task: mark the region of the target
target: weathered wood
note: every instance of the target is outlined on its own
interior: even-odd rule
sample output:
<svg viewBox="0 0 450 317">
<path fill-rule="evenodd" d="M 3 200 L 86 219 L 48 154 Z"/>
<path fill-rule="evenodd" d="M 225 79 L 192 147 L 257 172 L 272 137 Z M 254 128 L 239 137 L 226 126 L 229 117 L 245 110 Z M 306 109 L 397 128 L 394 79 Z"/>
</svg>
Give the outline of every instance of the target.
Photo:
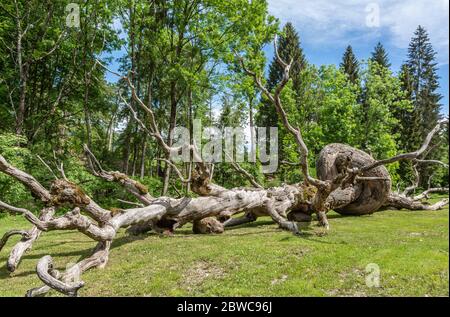
<svg viewBox="0 0 450 317">
<path fill-rule="evenodd" d="M 105 266 L 108 260 L 110 246 L 120 229 L 129 228 L 130 232 L 141 232 L 150 228 L 158 232 L 172 232 L 188 223 L 193 223 L 195 233 L 222 233 L 225 227 L 255 220 L 259 216 L 268 216 L 283 229 L 298 234 L 299 230 L 296 222 L 310 221 L 314 212 L 321 226 L 330 227 L 325 213 L 331 209 L 343 214 L 361 215 L 374 212 L 383 206 L 412 209 L 436 210 L 448 203 L 448 198 L 433 205 L 426 205 L 409 198 L 390 193 L 391 182 L 390 177 L 384 165 L 404 159 L 418 159 L 426 150 L 432 137 L 439 130 L 440 124 L 432 130 L 419 150 L 378 161 L 361 151 L 342 144 L 331 144 L 323 149 L 317 161 L 317 179 L 309 174 L 308 151 L 299 128 L 291 125 L 281 102 L 281 92 L 290 80 L 289 72 L 292 62 L 288 64 L 281 59 L 275 46 L 275 56 L 283 71 L 283 78 L 273 93 L 267 90 L 259 76 L 246 68 L 242 58 L 241 63 L 244 70 L 254 78 L 256 84 L 274 105 L 284 126 L 294 137 L 299 148 L 300 168 L 304 179 L 303 183 L 265 189 L 254 181 L 255 188 L 239 188 L 227 189 L 213 183 L 209 164 L 202 161 L 195 145 L 191 144 L 184 145 L 196 160 L 195 171 L 185 179 L 179 174 L 183 182 L 190 182 L 190 187 L 199 197 L 184 197 L 177 199 L 169 197 L 152 198 L 146 187 L 124 174 L 104 171 L 91 152 L 85 148 L 94 174 L 106 180 L 119 183 L 141 203 L 142 207 L 111 211 L 101 207 L 77 185 L 65 179 L 53 181 L 49 192 L 31 176 L 11 165 L 0 155 L 0 171 L 19 180 L 47 205 L 38 218 L 28 209 L 15 207 L 0 201 L 0 210 L 21 214 L 35 227 L 24 237 L 26 241 L 18 244 L 11 254 L 14 270 L 23 254 L 42 231 L 61 230 L 76 230 L 99 243 L 91 255 L 62 273 L 53 268 L 53 259 L 49 256 L 42 257 L 37 266 L 37 273 L 44 286 L 30 290 L 27 296 L 40 296 L 53 289 L 70 296 L 76 296 L 78 291 L 84 284 L 80 279 L 82 273 L 91 268 Z M 141 121 L 136 110 L 122 97 L 137 122 L 144 131 L 155 138 L 161 148 L 166 154 L 180 150 L 184 147 L 173 148 L 165 142 L 158 128 L 153 110 L 140 99 L 130 78 L 121 76 L 130 88 L 133 100 L 148 115 L 149 128 Z M 72 210 L 59 217 L 53 217 L 56 209 L 69 206 Z M 251 175 L 236 164 L 236 169 L 251 179 Z M 239 213 L 245 214 L 240 218 L 230 218 Z M 5 241 L 15 232 L 11 232 L 4 237 Z"/>
<path fill-rule="evenodd" d="M 86 271 L 92 268 L 103 268 L 108 263 L 109 253 L 111 242 L 99 242 L 93 251 L 92 255 L 87 258 L 82 260 L 69 268 L 63 274 L 53 268 L 53 259 L 49 256 L 45 256 L 39 260 L 36 270 L 39 278 L 46 285 L 28 290 L 25 296 L 30 297 L 43 296 L 52 289 L 56 290 L 68 296 L 77 296 L 78 290 L 84 286 L 84 282 L 81 279 L 81 274 Z"/>
<path fill-rule="evenodd" d="M 413 197 L 414 202 L 415 201 L 419 201 L 423 199 L 428 199 L 430 194 L 435 193 L 449 193 L 449 188 L 429 188 L 420 194 Z"/>
<path fill-rule="evenodd" d="M 22 238 L 12 249 L 8 258 L 6 266 L 9 272 L 13 272 L 17 269 L 24 254 L 31 249 L 34 242 L 39 238 L 41 234 L 41 230 L 40 230 L 35 226 L 28 231 L 27 230 L 27 235 Z M 46 221 L 53 217 L 55 211 L 55 207 L 47 207 L 42 210 L 38 217 L 42 221 Z"/>
<path fill-rule="evenodd" d="M 194 221 L 193 224 L 193 233 L 198 234 L 223 233 L 224 229 L 224 225 L 214 217 L 209 217 L 203 219 Z"/>
<path fill-rule="evenodd" d="M 373 213 L 379 209 L 387 199 L 391 189 L 391 183 L 390 176 L 387 170 L 384 166 L 378 166 L 363 173 L 362 177 L 374 178 L 375 179 L 362 180 L 347 188 L 347 190 L 340 190 L 330 195 L 329 201 L 333 200 L 331 208 L 340 214 L 349 215 L 360 215 Z M 343 158 L 350 155 L 352 160 L 350 168 L 361 168 L 376 161 L 365 152 L 343 144 L 329 144 L 320 153 L 316 163 L 316 169 L 319 179 L 324 180 L 330 180 L 336 177 L 340 171 Z"/>
<path fill-rule="evenodd" d="M 397 194 L 391 193 L 388 197 L 384 204 L 384 207 L 391 208 L 401 209 L 414 210 L 425 210 L 434 211 L 440 209 L 449 203 L 449 199 L 447 198 L 439 201 L 434 204 L 430 205 L 419 202 L 421 201 L 416 201 L 408 197 L 402 196 Z"/>
<path fill-rule="evenodd" d="M 0 172 L 1 172 L 14 178 L 28 188 L 34 196 L 45 204 L 49 204 L 51 201 L 51 193 L 32 176 L 8 163 L 4 157 L 0 154 Z M 28 232 L 27 237 L 24 236 L 15 246 L 11 252 L 7 262 L 7 269 L 11 272 L 16 270 L 25 252 L 31 249 L 33 243 L 39 238 L 41 232 L 37 227 L 32 227 Z M 38 219 L 45 220 L 52 216 L 54 212 L 54 207 L 43 208 Z"/>
</svg>

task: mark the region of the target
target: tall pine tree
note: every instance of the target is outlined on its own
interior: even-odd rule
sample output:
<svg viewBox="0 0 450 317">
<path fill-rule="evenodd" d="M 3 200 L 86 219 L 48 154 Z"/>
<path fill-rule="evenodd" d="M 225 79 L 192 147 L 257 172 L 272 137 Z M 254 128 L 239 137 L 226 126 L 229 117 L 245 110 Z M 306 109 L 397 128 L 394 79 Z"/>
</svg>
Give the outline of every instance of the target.
<svg viewBox="0 0 450 317">
<path fill-rule="evenodd" d="M 438 122 L 440 115 L 440 101 L 442 97 L 437 91 L 439 87 L 437 71 L 436 54 L 430 42 L 429 36 L 423 27 L 419 26 L 415 32 L 409 46 L 408 53 L 407 67 L 409 72 L 411 89 L 411 98 L 414 108 L 409 122 L 411 129 L 408 139 L 409 139 L 407 146 L 409 151 L 418 148 L 429 132 Z"/>
<path fill-rule="evenodd" d="M 299 36 L 292 24 L 288 22 L 284 27 L 281 35 L 278 40 L 278 47 L 279 53 L 282 59 L 289 62 L 293 58 L 293 65 L 291 69 L 292 87 L 294 91 L 297 95 L 300 95 L 301 89 L 301 71 L 304 69 L 307 62 L 300 44 Z M 274 127 L 278 126 L 278 117 L 275 109 L 270 101 L 263 101 L 256 118 L 258 126 Z M 269 67 L 269 74 L 267 83 L 267 87 L 270 91 L 274 89 L 278 83 L 282 80 L 283 74 L 283 68 L 278 64 L 275 55 Z"/>
<path fill-rule="evenodd" d="M 346 49 L 345 53 L 344 53 L 342 61 L 340 65 L 341 69 L 347 74 L 350 81 L 354 84 L 358 83 L 359 73 L 359 63 L 355 55 L 351 46 L 349 45 Z"/>
<path fill-rule="evenodd" d="M 405 124 L 407 137 L 405 140 L 405 148 L 410 151 L 419 148 L 428 133 L 437 123 L 440 118 L 440 110 L 441 106 L 440 101 L 442 97 L 437 91 L 439 87 L 439 77 L 437 73 L 436 53 L 433 48 L 427 32 L 423 27 L 419 25 L 415 32 L 408 49 L 408 59 L 404 71 L 406 76 L 403 80 L 404 85 L 410 90 L 411 100 L 413 104 L 413 109 L 409 116 L 407 116 Z M 420 166 L 421 185 L 425 186 L 431 174 L 434 166 Z M 432 159 L 442 159 L 440 153 L 439 148 L 435 148 L 432 152 L 428 154 L 427 158 Z M 438 143 L 437 137 L 431 143 Z"/>
<path fill-rule="evenodd" d="M 381 66 L 385 68 L 390 68 L 391 64 L 389 61 L 389 58 L 387 53 L 383 46 L 379 41 L 373 50 L 371 58 L 372 61 L 377 63 Z"/>
</svg>

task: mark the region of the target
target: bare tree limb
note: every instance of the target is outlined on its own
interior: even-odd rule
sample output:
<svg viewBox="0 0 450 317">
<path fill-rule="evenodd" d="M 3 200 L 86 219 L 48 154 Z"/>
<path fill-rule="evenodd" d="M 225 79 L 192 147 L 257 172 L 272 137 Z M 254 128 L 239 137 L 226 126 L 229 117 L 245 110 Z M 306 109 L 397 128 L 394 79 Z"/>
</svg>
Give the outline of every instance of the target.
<svg viewBox="0 0 450 317">
<path fill-rule="evenodd" d="M 386 207 L 393 207 L 398 209 L 417 210 L 425 210 L 434 211 L 440 209 L 449 203 L 449 199 L 447 198 L 435 203 L 436 204 L 430 205 L 424 204 L 418 201 L 414 201 L 413 199 L 399 195 L 394 194 L 392 193 L 388 198 L 385 204 Z"/>
<path fill-rule="evenodd" d="M 449 188 L 448 187 L 446 188 L 429 188 L 420 194 L 413 197 L 412 199 L 415 201 L 419 201 L 423 199 L 427 199 L 431 196 L 428 196 L 433 193 L 447 193 L 449 192 Z"/>
<path fill-rule="evenodd" d="M 10 237 L 16 235 L 21 235 L 24 239 L 28 239 L 30 238 L 29 233 L 28 231 L 22 230 L 11 230 L 5 233 L 0 241 L 0 252 Z"/>
<path fill-rule="evenodd" d="M 257 188 L 263 189 L 263 186 L 258 183 L 253 175 L 246 170 L 241 167 L 238 163 L 233 160 L 227 152 L 225 152 L 226 156 L 229 158 L 232 165 L 235 170 L 246 177 L 256 189 Z"/>
<path fill-rule="evenodd" d="M 122 95 L 121 99 L 132 113 L 134 117 L 142 129 L 151 136 L 154 137 L 165 153 L 170 157 L 172 153 L 177 153 L 183 149 L 189 150 L 192 155 L 193 160 L 196 164 L 198 173 L 196 173 L 192 188 L 197 194 L 202 195 L 208 194 L 209 195 L 219 194 L 225 190 L 219 186 L 210 184 L 211 180 L 211 171 L 207 163 L 204 162 L 198 150 L 197 146 L 194 141 L 193 144 L 186 144 L 182 146 L 176 147 L 169 146 L 164 140 L 159 130 L 154 113 L 150 104 L 148 107 L 137 94 L 136 89 L 128 76 L 124 76 L 110 70 L 97 59 L 97 63 L 101 65 L 107 71 L 119 77 L 126 82 L 131 91 L 131 96 L 139 106 L 148 116 L 149 128 L 138 118 L 136 110 L 127 102 Z"/>
<path fill-rule="evenodd" d="M 20 182 L 24 185 L 43 202 L 48 202 L 51 200 L 51 196 L 48 190 L 47 190 L 32 176 L 20 170 L 8 163 L 4 157 L 0 155 L 0 171 L 14 178 Z"/>
<path fill-rule="evenodd" d="M 52 175 L 53 175 L 54 179 L 58 179 L 58 178 L 51 168 L 50 167 L 38 154 L 37 157 L 44 166 L 49 170 Z"/>
<path fill-rule="evenodd" d="M 78 290 L 84 286 L 84 282 L 80 280 L 82 273 L 94 267 L 102 268 L 108 263 L 109 253 L 111 243 L 107 241 L 108 242 L 99 242 L 93 251 L 92 255 L 84 259 L 67 269 L 65 273 L 61 273 L 53 268 L 53 260 L 50 256 L 46 256 L 40 259 L 37 266 L 37 273 L 42 282 L 44 282 L 44 286 L 32 289 L 27 292 L 26 296 L 31 297 L 41 296 L 47 294 L 52 288 L 63 294 L 70 296 L 77 296 Z"/>
<path fill-rule="evenodd" d="M 156 160 L 165 162 L 167 164 L 171 166 L 176 173 L 178 177 L 182 183 L 190 183 L 192 179 L 191 178 L 191 174 L 188 179 L 184 178 L 184 177 L 182 173 L 178 168 L 172 161 L 162 158 L 157 158 Z"/>
<path fill-rule="evenodd" d="M 370 170 L 379 166 L 390 164 L 398 161 L 405 160 L 413 160 L 418 158 L 425 152 L 429 145 L 433 137 L 441 128 L 441 125 L 446 121 L 440 121 L 434 128 L 432 131 L 430 131 L 421 147 L 416 151 L 408 153 L 400 154 L 390 158 L 382 160 L 375 161 L 374 163 L 367 165 L 357 170 L 358 173 L 362 173 Z"/>
<path fill-rule="evenodd" d="M 90 172 L 94 175 L 103 179 L 109 182 L 116 182 L 120 184 L 130 193 L 145 205 L 151 204 L 154 199 L 154 197 L 150 195 L 148 188 L 144 185 L 138 181 L 132 179 L 127 175 L 119 172 L 105 171 L 100 163 L 95 156 L 88 147 L 87 145 L 84 145 L 84 149 L 86 157 L 90 163 Z"/>
<path fill-rule="evenodd" d="M 414 175 L 414 180 L 411 186 L 406 187 L 402 193 L 402 195 L 406 197 L 418 187 L 420 182 L 420 175 L 417 168 L 417 162 L 414 162 L 412 166 Z"/>
<path fill-rule="evenodd" d="M 437 160 L 416 160 L 418 163 L 423 164 L 437 164 L 443 166 L 444 168 L 448 168 L 449 166 L 449 165 L 441 161 Z"/>
</svg>

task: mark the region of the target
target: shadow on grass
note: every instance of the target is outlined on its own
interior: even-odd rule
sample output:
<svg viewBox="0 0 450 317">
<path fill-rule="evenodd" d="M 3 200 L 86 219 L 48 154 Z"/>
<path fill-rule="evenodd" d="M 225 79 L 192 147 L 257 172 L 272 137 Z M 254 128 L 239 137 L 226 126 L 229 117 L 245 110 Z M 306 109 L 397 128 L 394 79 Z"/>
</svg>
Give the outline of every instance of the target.
<svg viewBox="0 0 450 317">
<path fill-rule="evenodd" d="M 10 273 L 6 268 L 6 266 L 3 266 L 0 270 L 0 280 L 3 280 L 18 277 L 26 277 L 31 275 L 35 275 L 37 273 L 34 271 L 26 271 L 18 273 Z"/>
<path fill-rule="evenodd" d="M 51 253 L 47 253 L 25 254 L 22 261 L 29 260 L 36 260 L 50 254 L 57 261 L 58 258 L 63 258 L 75 256 L 79 256 L 77 262 L 89 256 L 92 252 L 95 246 L 95 242 L 90 240 L 82 241 L 70 241 L 65 240 L 55 243 L 49 243 L 46 245 L 53 247 L 63 246 L 69 243 L 86 244 L 92 244 L 92 248 L 71 251 Z M 111 250 L 136 241 L 141 241 L 150 237 L 173 238 L 185 238 L 194 237 L 199 238 L 201 237 L 210 238 L 212 235 L 199 235 L 193 234 L 191 230 L 186 229 L 175 233 L 174 235 L 167 237 L 162 236 L 154 232 L 150 232 L 135 236 L 125 234 L 112 241 Z M 283 230 L 278 228 L 261 230 L 254 231 L 236 232 L 237 229 L 254 228 L 272 225 L 277 226 L 272 220 L 261 220 L 232 227 L 226 228 L 226 236 L 234 237 L 256 235 L 263 233 L 271 233 L 282 232 Z M 293 235 L 281 238 L 280 241 L 289 241 L 293 239 L 304 239 L 315 242 L 326 244 L 338 244 L 329 241 L 325 241 L 315 232 L 308 228 L 308 230 L 301 229 L 300 235 Z M 7 279 L 13 277 L 23 277 L 36 274 L 36 271 L 26 271 L 18 273 L 17 272 L 10 274 L 5 265 L 0 268 L 0 280 Z M 66 235 L 76 233 L 76 231 L 60 231 L 57 235 Z M 345 217 L 337 214 L 337 215 L 329 215 L 329 219 Z M 64 269 L 63 266 L 57 269 Z"/>
<path fill-rule="evenodd" d="M 92 244 L 92 248 L 89 248 L 81 250 L 77 250 L 65 252 L 48 253 L 25 254 L 23 257 L 21 262 L 28 260 L 35 260 L 40 259 L 46 255 L 50 255 L 57 261 L 58 258 L 63 258 L 75 256 L 79 256 L 78 260 L 75 261 L 78 262 L 90 256 L 95 247 L 96 243 L 92 241 L 85 241 Z M 117 238 L 112 244 L 111 249 L 112 250 L 128 243 L 145 239 L 150 235 L 148 234 L 144 235 L 138 236 L 125 236 Z M 37 273 L 34 271 L 26 271 L 18 273 L 17 272 L 10 273 L 7 269 L 5 264 L 0 269 L 0 280 L 7 279 L 13 277 L 25 277 L 30 275 L 34 275 Z M 53 247 L 55 247 L 69 243 L 67 240 L 63 242 L 50 244 Z M 56 268 L 61 270 L 65 269 L 64 263 L 63 266 Z M 20 270 L 20 265 L 23 263 L 20 263 L 17 270 Z M 3 259 L 6 263 L 7 258 Z"/>
<path fill-rule="evenodd" d="M 111 250 L 132 242 L 144 240 L 149 237 L 154 236 L 158 236 L 158 234 L 149 232 L 144 234 L 138 235 L 125 235 L 116 239 L 114 239 L 111 246 Z"/>
<path fill-rule="evenodd" d="M 252 228 L 267 225 L 273 225 L 276 223 L 273 221 L 268 220 L 265 220 L 261 221 L 257 221 L 239 225 L 238 226 L 228 227 L 224 230 L 226 231 L 230 231 L 238 229 L 248 228 Z"/>
</svg>

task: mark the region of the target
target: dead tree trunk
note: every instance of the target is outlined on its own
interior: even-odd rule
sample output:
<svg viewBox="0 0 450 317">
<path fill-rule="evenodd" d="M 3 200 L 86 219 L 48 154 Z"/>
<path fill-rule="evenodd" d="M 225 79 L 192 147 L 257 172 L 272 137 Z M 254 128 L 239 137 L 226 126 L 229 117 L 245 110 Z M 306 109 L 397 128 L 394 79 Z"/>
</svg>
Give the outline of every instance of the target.
<svg viewBox="0 0 450 317">
<path fill-rule="evenodd" d="M 338 189 L 329 196 L 330 208 L 343 215 L 358 215 L 369 214 L 375 212 L 384 204 L 388 197 L 391 190 L 391 179 L 387 169 L 383 166 L 379 166 L 359 175 L 358 180 L 353 186 L 342 189 Z M 376 162 L 371 156 L 364 152 L 343 144 L 329 144 L 320 153 L 316 165 L 316 169 L 319 179 L 324 181 L 333 179 L 341 172 L 346 159 L 350 155 L 352 163 L 350 168 L 360 168 L 366 165 Z"/>
<path fill-rule="evenodd" d="M 7 232 L 0 241 L 0 247 L 13 235 L 20 234 L 26 243 L 21 242 L 14 248 L 20 251 L 10 255 L 16 268 L 21 256 L 39 236 L 42 231 L 63 230 L 76 230 L 99 243 L 90 255 L 62 273 L 54 269 L 51 256 L 47 255 L 40 259 L 37 266 L 37 275 L 44 285 L 26 292 L 28 296 L 36 296 L 45 294 L 52 289 L 70 296 L 75 296 L 84 283 L 80 280 L 82 272 L 95 267 L 104 267 L 108 261 L 110 246 L 120 229 L 129 228 L 130 232 L 144 231 L 150 228 L 158 232 L 172 232 L 188 223 L 193 223 L 195 233 L 221 233 L 226 226 L 252 221 L 262 215 L 268 215 L 284 230 L 299 233 L 296 221 L 311 221 L 311 214 L 316 214 L 320 225 L 329 227 L 326 213 L 332 208 L 343 214 L 365 214 L 374 212 L 384 205 L 398 206 L 402 208 L 435 210 L 448 203 L 448 199 L 429 207 L 410 198 L 399 197 L 390 192 L 391 180 L 384 165 L 403 160 L 413 160 L 419 158 L 426 150 L 434 134 L 440 130 L 440 123 L 430 132 L 421 148 L 414 152 L 402 154 L 383 160 L 375 160 L 366 153 L 342 144 L 332 144 L 324 148 L 317 161 L 318 179 L 309 174 L 308 151 L 299 128 L 291 126 L 279 96 L 289 80 L 290 63 L 282 61 L 275 46 L 276 58 L 284 70 L 283 79 L 272 94 L 265 88 L 257 74 L 247 69 L 241 58 L 241 65 L 275 107 L 285 127 L 294 137 L 297 142 L 300 160 L 299 165 L 304 179 L 302 183 L 264 189 L 250 173 L 242 169 L 237 163 L 233 165 L 238 171 L 251 180 L 254 187 L 226 189 L 213 183 L 209 165 L 202 160 L 195 145 L 187 144 L 176 149 L 164 140 L 158 128 L 153 110 L 140 99 L 132 82 L 128 77 L 122 77 L 130 88 L 133 100 L 148 115 L 148 126 L 139 118 L 136 110 L 121 96 L 122 100 L 129 108 L 135 121 L 146 133 L 155 138 L 161 149 L 167 155 L 173 151 L 179 151 L 184 147 L 190 151 L 197 165 L 187 180 L 171 160 L 165 160 L 183 183 L 190 183 L 192 191 L 199 197 L 184 197 L 177 199 L 169 197 L 152 198 L 145 186 L 122 173 L 105 171 L 89 149 L 85 149 L 92 173 L 108 181 L 119 183 L 139 201 L 139 207 L 112 211 L 102 208 L 78 186 L 66 179 L 55 180 L 49 190 L 45 188 L 32 176 L 12 166 L 0 154 L 0 171 L 21 182 L 46 204 L 39 217 L 27 209 L 15 207 L 0 201 L 0 210 L 22 215 L 35 227 L 27 232 L 15 230 Z M 67 206 L 72 210 L 56 218 L 54 211 Z M 238 213 L 245 213 L 243 218 L 231 218 Z"/>
</svg>

